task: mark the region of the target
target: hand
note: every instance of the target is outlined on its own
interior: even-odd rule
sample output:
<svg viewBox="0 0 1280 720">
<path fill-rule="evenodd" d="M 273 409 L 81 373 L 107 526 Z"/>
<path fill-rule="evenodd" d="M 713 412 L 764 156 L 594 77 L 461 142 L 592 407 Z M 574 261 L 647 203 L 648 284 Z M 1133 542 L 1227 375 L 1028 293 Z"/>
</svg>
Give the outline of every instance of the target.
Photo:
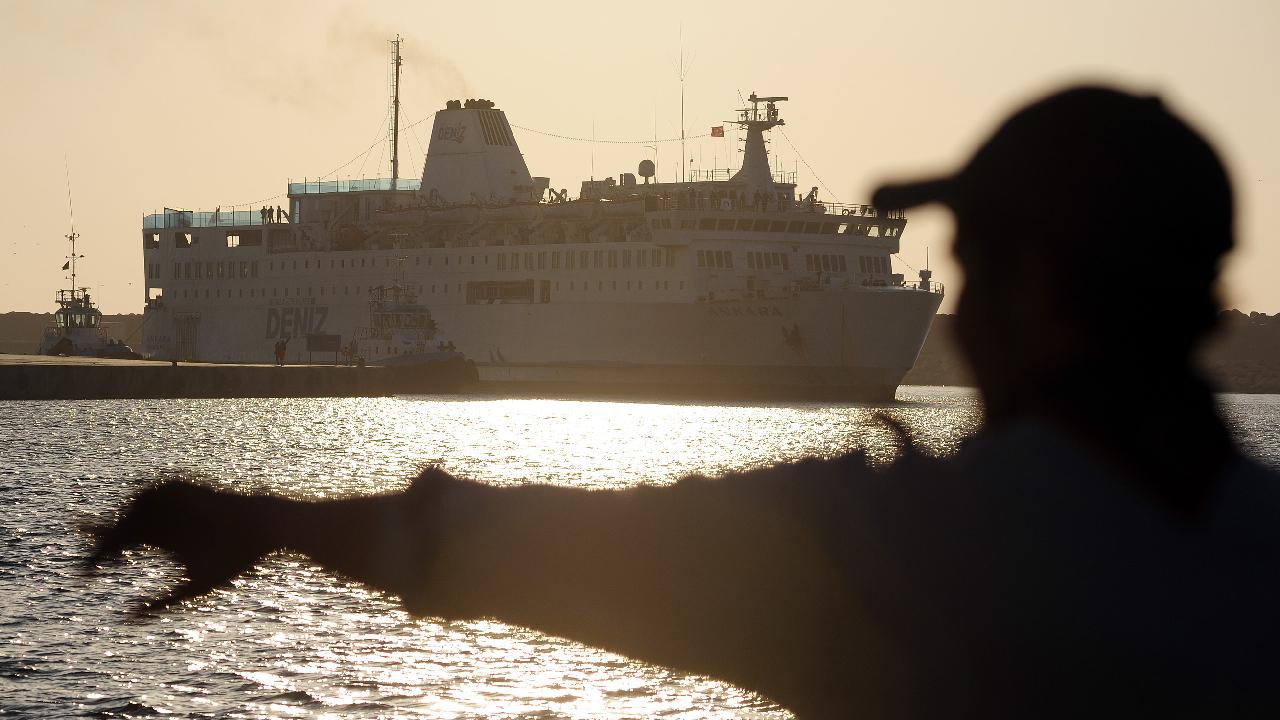
<svg viewBox="0 0 1280 720">
<path fill-rule="evenodd" d="M 86 569 L 91 573 L 101 565 L 118 562 L 124 551 L 136 547 L 147 546 L 166 551 L 184 568 L 185 582 L 162 597 L 144 601 L 133 609 L 136 614 L 158 611 L 226 585 L 239 574 L 250 569 L 263 557 L 276 548 L 267 540 L 272 503 L 282 502 L 277 498 L 244 495 L 215 489 L 188 481 L 164 481 L 134 494 L 114 523 L 87 528 L 93 537 L 92 553 L 86 561 Z"/>
</svg>

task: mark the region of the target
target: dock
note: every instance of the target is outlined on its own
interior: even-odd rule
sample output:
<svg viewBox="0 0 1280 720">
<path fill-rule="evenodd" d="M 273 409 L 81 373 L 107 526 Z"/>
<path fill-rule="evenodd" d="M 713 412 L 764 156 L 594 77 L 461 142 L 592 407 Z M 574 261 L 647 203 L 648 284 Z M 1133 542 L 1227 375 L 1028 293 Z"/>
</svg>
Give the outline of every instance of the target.
<svg viewBox="0 0 1280 720">
<path fill-rule="evenodd" d="M 369 397 L 405 394 L 459 393 L 475 384 L 478 378 L 474 363 L 461 357 L 415 366 L 381 367 L 354 367 L 327 365 L 224 364 L 0 354 L 0 400 L 156 399 L 282 397 Z"/>
</svg>

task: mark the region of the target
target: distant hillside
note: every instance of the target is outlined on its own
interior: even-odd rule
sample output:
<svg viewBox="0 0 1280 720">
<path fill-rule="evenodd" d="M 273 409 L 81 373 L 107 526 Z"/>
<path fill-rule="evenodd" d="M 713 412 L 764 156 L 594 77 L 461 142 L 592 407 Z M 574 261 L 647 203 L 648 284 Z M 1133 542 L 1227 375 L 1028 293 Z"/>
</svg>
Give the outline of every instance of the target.
<svg viewBox="0 0 1280 720">
<path fill-rule="evenodd" d="M 44 328 L 54 321 L 52 313 L 8 312 L 0 315 L 0 353 L 30 354 L 36 352 Z M 125 315 L 104 315 L 104 324 L 108 335 L 125 341 L 136 348 L 141 342 L 141 333 L 137 331 L 142 326 L 143 318 L 142 314 L 129 314 Z"/>
<path fill-rule="evenodd" d="M 1254 312 L 1247 315 L 1237 310 L 1221 312 L 1219 329 L 1201 353 L 1202 366 L 1219 389 L 1228 392 L 1261 393 L 1280 393 L 1280 314 L 1270 315 Z M 906 376 L 903 383 L 926 385 L 972 385 L 972 379 L 960 353 L 954 337 L 954 315 L 938 315 L 916 365 Z"/>
</svg>

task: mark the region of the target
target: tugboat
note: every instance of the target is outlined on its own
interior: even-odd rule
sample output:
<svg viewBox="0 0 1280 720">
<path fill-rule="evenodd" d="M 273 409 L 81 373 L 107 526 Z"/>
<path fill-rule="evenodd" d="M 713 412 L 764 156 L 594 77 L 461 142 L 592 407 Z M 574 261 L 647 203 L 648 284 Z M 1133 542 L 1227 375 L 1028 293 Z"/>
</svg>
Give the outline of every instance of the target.
<svg viewBox="0 0 1280 720">
<path fill-rule="evenodd" d="M 103 328 L 102 313 L 93 303 L 87 287 L 76 287 L 76 262 L 84 256 L 76 253 L 75 244 L 79 236 L 72 227 L 71 233 L 66 236 L 70 243 L 71 251 L 68 261 L 62 268 L 70 270 L 71 289 L 57 290 L 57 301 L 59 308 L 54 315 L 54 322 L 45 328 L 38 351 L 41 355 L 97 357 L 127 359 L 139 359 L 143 357 L 123 342 L 107 336 Z"/>
<path fill-rule="evenodd" d="M 453 342 L 437 337 L 437 326 L 427 306 L 419 302 L 416 291 L 398 278 L 394 283 L 369 288 L 369 326 L 356 328 L 356 338 L 342 351 L 348 364 L 368 364 L 388 366 L 416 365 L 446 360 L 459 355 Z"/>
</svg>

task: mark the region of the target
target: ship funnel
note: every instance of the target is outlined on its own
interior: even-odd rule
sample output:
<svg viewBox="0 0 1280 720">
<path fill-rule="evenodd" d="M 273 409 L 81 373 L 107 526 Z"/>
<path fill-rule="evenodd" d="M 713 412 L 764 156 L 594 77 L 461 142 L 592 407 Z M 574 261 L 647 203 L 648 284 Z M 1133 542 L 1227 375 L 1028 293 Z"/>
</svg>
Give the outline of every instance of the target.
<svg viewBox="0 0 1280 720">
<path fill-rule="evenodd" d="M 511 127 L 504 112 L 494 107 L 494 103 L 486 100 L 452 101 L 436 113 L 423 171 L 421 191 L 435 201 L 445 203 L 502 203 L 537 200 L 538 191 L 512 133 Z"/>
</svg>

